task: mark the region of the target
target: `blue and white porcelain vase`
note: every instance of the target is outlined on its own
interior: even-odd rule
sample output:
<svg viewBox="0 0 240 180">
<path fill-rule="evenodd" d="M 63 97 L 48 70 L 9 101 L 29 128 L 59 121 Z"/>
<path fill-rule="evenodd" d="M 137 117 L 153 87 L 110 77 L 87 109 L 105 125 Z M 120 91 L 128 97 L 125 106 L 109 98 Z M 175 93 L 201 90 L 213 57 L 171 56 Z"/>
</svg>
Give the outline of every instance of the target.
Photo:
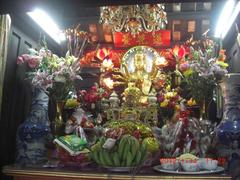
<svg viewBox="0 0 240 180">
<path fill-rule="evenodd" d="M 238 75 L 234 75 L 225 78 L 221 86 L 222 88 L 224 100 L 224 109 L 222 122 L 219 125 L 217 131 L 219 141 L 224 145 L 230 148 L 232 148 L 232 147 L 234 143 L 235 148 L 239 148 L 240 142 L 240 83 L 239 79 L 240 80 Z"/>
<path fill-rule="evenodd" d="M 52 137 L 50 127 L 50 123 L 48 117 L 48 105 L 49 97 L 43 89 L 39 87 L 34 87 L 32 93 L 32 101 L 31 110 L 25 121 L 20 125 L 17 131 L 17 152 L 18 150 L 17 156 L 16 163 L 27 166 L 39 165 L 45 163 L 47 160 L 47 151 L 46 144 Z"/>
</svg>

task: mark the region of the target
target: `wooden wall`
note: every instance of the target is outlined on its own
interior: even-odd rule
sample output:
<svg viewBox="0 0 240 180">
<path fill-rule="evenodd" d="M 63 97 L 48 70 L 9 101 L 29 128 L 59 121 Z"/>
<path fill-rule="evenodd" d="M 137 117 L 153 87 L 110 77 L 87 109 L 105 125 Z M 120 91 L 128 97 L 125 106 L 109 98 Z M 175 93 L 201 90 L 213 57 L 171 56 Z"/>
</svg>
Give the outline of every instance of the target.
<svg viewBox="0 0 240 180">
<path fill-rule="evenodd" d="M 12 22 L 10 40 L 9 44 L 7 61 L 5 75 L 3 91 L 3 97 L 1 114 L 0 119 L 0 168 L 4 165 L 10 164 L 14 163 L 16 150 L 15 147 L 16 132 L 17 128 L 21 122 L 23 122 L 28 113 L 31 102 L 31 86 L 30 82 L 26 80 L 24 67 L 17 66 L 16 61 L 17 57 L 22 54 L 27 52 L 29 48 L 38 48 L 38 41 L 40 34 L 44 34 L 36 24 L 35 24 L 25 15 L 11 15 Z M 56 53 L 60 53 L 60 49 L 57 44 L 50 40 L 46 36 L 48 43 L 49 47 Z M 6 180 L 8 178 L 1 174 L 2 179 Z"/>
</svg>

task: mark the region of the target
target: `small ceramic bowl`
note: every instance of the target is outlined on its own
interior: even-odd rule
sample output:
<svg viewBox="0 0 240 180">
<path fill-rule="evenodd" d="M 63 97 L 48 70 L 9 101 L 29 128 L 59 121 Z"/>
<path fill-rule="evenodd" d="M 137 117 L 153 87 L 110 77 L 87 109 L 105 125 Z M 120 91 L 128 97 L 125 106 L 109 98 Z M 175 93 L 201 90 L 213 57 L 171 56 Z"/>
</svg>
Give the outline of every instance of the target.
<svg viewBox="0 0 240 180">
<path fill-rule="evenodd" d="M 181 166 L 184 171 L 191 172 L 196 172 L 200 170 L 200 163 L 196 160 L 183 160 L 181 161 L 180 162 Z"/>
<path fill-rule="evenodd" d="M 170 159 L 166 158 L 162 158 L 160 159 L 161 167 L 165 170 L 172 170 L 174 171 L 178 169 L 179 167 L 179 161 L 178 161 L 174 158 L 168 158 Z"/>
<path fill-rule="evenodd" d="M 218 161 L 216 160 L 215 160 L 208 158 L 200 158 L 199 160 L 200 164 L 200 168 L 204 170 L 210 170 L 208 171 L 214 170 L 216 169 L 218 165 Z"/>
</svg>

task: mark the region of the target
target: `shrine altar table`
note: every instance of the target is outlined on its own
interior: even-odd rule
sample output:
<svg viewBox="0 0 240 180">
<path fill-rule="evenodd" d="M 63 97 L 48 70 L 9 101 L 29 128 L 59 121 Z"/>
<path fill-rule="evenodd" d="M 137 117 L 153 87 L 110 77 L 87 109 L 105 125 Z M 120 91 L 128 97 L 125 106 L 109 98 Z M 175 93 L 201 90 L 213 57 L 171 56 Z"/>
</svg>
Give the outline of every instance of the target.
<svg viewBox="0 0 240 180">
<path fill-rule="evenodd" d="M 4 166 L 3 169 L 3 173 L 9 176 L 13 176 L 15 180 L 98 180 L 102 179 L 121 180 L 150 180 L 173 179 L 179 179 L 190 180 L 195 179 L 193 180 L 200 179 L 231 179 L 231 177 L 225 174 L 198 175 L 171 175 L 157 172 L 150 170 L 146 173 L 140 172 L 134 175 L 125 173 L 112 173 L 102 169 L 97 168 L 96 170 L 92 169 L 91 172 L 88 170 L 77 169 L 59 168 L 32 168 L 24 167 L 8 166 Z"/>
</svg>

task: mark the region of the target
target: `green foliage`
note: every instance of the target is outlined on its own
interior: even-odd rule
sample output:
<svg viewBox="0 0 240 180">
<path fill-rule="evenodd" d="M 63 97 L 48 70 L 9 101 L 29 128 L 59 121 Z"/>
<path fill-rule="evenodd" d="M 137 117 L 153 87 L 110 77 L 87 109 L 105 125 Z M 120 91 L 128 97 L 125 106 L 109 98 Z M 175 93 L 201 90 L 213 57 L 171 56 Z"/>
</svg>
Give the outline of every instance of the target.
<svg viewBox="0 0 240 180">
<path fill-rule="evenodd" d="M 187 87 L 190 92 L 191 96 L 198 102 L 196 103 L 201 103 L 204 99 L 207 103 L 210 99 L 211 101 L 213 90 L 216 84 L 215 79 L 212 77 L 205 78 L 201 76 L 199 76 L 199 74 L 195 72 L 193 72 L 189 75 L 184 77 L 186 78 L 184 79 L 188 85 Z"/>
</svg>

